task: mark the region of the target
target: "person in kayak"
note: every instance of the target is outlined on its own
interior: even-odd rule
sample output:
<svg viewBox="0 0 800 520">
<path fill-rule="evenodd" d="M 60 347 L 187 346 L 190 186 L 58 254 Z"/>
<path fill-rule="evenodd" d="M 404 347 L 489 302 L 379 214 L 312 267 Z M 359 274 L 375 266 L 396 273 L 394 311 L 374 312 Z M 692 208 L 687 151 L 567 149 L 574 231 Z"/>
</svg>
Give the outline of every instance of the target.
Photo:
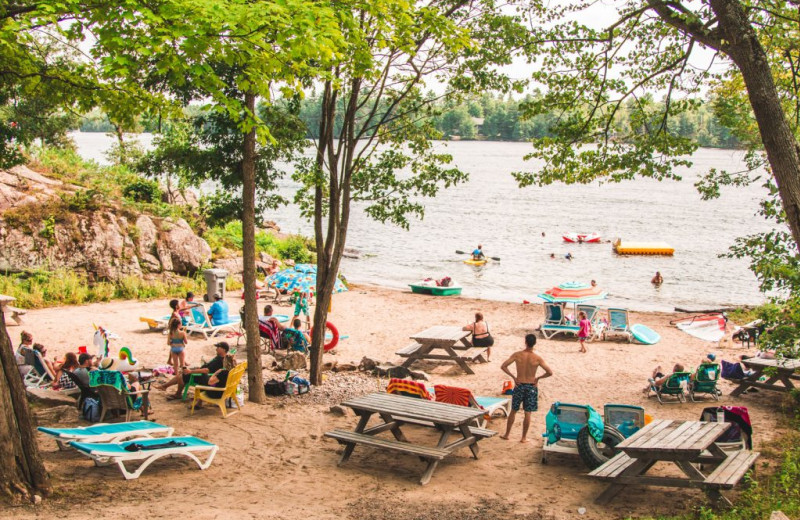
<svg viewBox="0 0 800 520">
<path fill-rule="evenodd" d="M 476 261 L 484 260 L 485 256 L 482 250 L 482 245 L 479 244 L 476 249 L 472 252 L 472 259 Z"/>
</svg>

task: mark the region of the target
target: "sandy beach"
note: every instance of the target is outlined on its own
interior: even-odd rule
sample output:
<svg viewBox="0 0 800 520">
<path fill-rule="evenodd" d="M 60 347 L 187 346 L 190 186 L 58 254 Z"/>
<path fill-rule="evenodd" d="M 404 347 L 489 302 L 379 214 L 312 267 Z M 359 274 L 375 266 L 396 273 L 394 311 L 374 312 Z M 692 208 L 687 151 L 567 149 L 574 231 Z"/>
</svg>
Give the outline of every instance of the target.
<svg viewBox="0 0 800 520">
<path fill-rule="evenodd" d="M 58 452 L 55 442 L 40 435 L 40 445 L 56 494 L 37 507 L 23 506 L 10 510 L 13 517 L 108 518 L 238 518 L 313 519 L 444 518 L 608 519 L 686 512 L 706 502 L 699 490 L 632 487 L 609 506 L 596 506 L 593 501 L 606 485 L 586 476 L 587 470 L 577 457 L 553 455 L 546 466 L 540 462 L 545 413 L 554 401 L 590 404 L 600 411 L 606 402 L 642 405 L 653 418 L 696 420 L 709 402 L 662 405 L 641 393 L 647 378 L 657 364 L 668 370 L 677 361 L 694 368 L 709 351 L 728 361 L 747 351 L 735 342 L 720 347 L 689 336 L 668 323 L 676 315 L 660 313 L 631 313 L 631 322 L 645 324 L 663 336 L 658 345 L 648 346 L 618 341 L 588 343 L 588 354 L 579 354 L 577 339 L 539 339 L 537 349 L 554 371 L 554 376 L 541 382 L 539 413 L 534 414 L 529 444 L 520 444 L 521 416 L 508 442 L 496 437 L 480 442 L 480 460 L 473 460 L 465 448 L 441 462 L 428 486 L 417 484 L 424 466 L 419 459 L 359 446 L 346 464 L 337 468 L 340 445 L 322 435 L 333 428 L 353 429 L 357 421 L 355 415 L 337 416 L 328 411 L 344 395 L 372 392 L 389 381 L 346 373 L 330 374 L 325 384 L 306 396 L 270 398 L 265 406 L 247 403 L 242 412 L 223 421 L 218 410 L 207 408 L 190 417 L 185 403 L 166 400 L 164 391 L 151 390 L 155 421 L 175 427 L 176 434 L 196 435 L 219 445 L 219 452 L 209 470 L 201 471 L 186 459 L 161 459 L 136 480 L 124 481 L 116 467 L 98 468 L 76 452 Z M 491 362 L 472 365 L 476 375 L 465 375 L 451 364 L 416 364 L 430 375 L 430 385 L 439 383 L 470 388 L 477 395 L 498 396 L 505 377 L 499 366 L 542 321 L 542 305 L 425 296 L 370 286 L 353 286 L 349 292 L 335 295 L 330 320 L 348 337 L 325 360 L 358 364 L 363 357 L 400 363 L 394 352 L 408 344 L 410 335 L 433 325 L 465 325 L 477 310 L 483 311 L 496 339 Z M 130 301 L 29 311 L 24 326 L 8 327 L 15 346 L 21 330 L 28 330 L 57 357 L 91 343 L 94 323 L 120 335 L 111 351 L 127 345 L 146 367 L 165 363 L 166 338 L 139 321 L 140 316 L 158 317 L 167 314 L 167 300 L 146 302 Z M 729 396 L 734 385 L 723 380 L 721 404 L 747 405 L 753 422 L 754 448 L 763 452 L 758 471 L 769 471 L 776 459 L 768 444 L 781 434 L 779 394 L 764 391 L 734 399 Z M 213 344 L 219 340 L 193 336 L 186 357 L 192 366 L 213 356 Z M 227 297 L 233 314 L 241 304 L 238 291 Z M 503 432 L 506 419 L 496 418 L 487 427 Z M 284 375 L 265 368 L 265 379 Z M 420 429 L 419 438 L 433 435 Z M 291 313 L 287 307 L 276 312 Z"/>
</svg>

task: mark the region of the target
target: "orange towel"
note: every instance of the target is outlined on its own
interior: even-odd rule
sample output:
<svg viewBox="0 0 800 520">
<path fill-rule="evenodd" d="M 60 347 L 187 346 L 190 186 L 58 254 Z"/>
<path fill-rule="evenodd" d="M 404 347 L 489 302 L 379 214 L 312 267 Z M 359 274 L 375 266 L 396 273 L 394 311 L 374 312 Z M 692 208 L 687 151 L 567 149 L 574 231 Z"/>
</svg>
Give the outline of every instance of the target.
<svg viewBox="0 0 800 520">
<path fill-rule="evenodd" d="M 431 400 L 432 397 L 424 385 L 415 381 L 396 378 L 391 378 L 387 389 L 387 393 L 407 396 L 412 397 L 416 397 L 424 399 Z"/>
</svg>

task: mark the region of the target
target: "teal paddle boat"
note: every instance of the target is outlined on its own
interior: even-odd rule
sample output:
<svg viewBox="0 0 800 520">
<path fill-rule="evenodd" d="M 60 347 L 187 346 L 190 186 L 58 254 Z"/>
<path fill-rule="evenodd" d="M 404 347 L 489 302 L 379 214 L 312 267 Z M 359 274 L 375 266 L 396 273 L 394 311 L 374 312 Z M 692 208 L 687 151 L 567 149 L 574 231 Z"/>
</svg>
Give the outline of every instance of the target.
<svg viewBox="0 0 800 520">
<path fill-rule="evenodd" d="M 413 294 L 424 294 L 438 296 L 443 296 L 460 295 L 463 288 L 450 286 L 450 287 L 433 286 L 409 284 L 409 286 Z"/>
</svg>

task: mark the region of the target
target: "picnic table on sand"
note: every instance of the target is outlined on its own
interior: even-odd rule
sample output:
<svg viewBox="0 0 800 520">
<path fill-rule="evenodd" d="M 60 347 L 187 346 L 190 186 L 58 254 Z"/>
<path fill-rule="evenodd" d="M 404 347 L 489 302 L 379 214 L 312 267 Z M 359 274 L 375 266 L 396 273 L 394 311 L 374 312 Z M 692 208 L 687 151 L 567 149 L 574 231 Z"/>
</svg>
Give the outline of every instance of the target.
<svg viewBox="0 0 800 520">
<path fill-rule="evenodd" d="M 434 326 L 411 336 L 413 343 L 395 353 L 399 356 L 408 359 L 401 365 L 407 368 L 417 360 L 445 360 L 454 361 L 468 374 L 474 374 L 473 370 L 467 365 L 466 360 L 486 362 L 482 354 L 486 351 L 486 347 L 474 347 L 468 338 L 473 333 L 463 330 L 457 326 Z M 438 349 L 443 350 L 443 353 L 433 353 Z"/>
<path fill-rule="evenodd" d="M 351 408 L 360 418 L 354 431 L 336 429 L 325 433 L 325 436 L 335 439 L 345 447 L 338 465 L 347 461 L 358 444 L 415 455 L 428 464 L 420 480 L 421 485 L 427 484 L 440 461 L 461 447 L 468 446 L 474 458 L 478 458 L 478 441 L 496 435 L 495 431 L 468 425 L 486 412 L 480 409 L 453 405 L 420 399 L 384 393 L 375 393 L 345 401 L 342 405 Z M 403 433 L 402 427 L 408 423 L 437 429 L 440 433 L 439 441 L 435 448 L 410 442 Z M 375 413 L 379 416 L 381 422 L 369 428 L 366 427 L 370 419 Z M 395 440 L 377 437 L 377 434 L 390 430 Z M 457 437 L 449 443 L 451 436 Z"/>
<path fill-rule="evenodd" d="M 777 359 L 749 358 L 741 362 L 755 373 L 739 381 L 739 386 L 732 391 L 731 396 L 739 396 L 748 388 L 753 387 L 783 392 L 787 392 L 795 388 L 792 379 L 796 380 L 800 380 L 800 374 L 795 373 L 800 370 L 800 360 L 790 359 Z M 763 382 L 758 381 L 769 368 L 775 372 L 767 375 L 768 379 Z"/>
<path fill-rule="evenodd" d="M 16 300 L 14 297 L 0 294 L 0 312 L 4 313 L 11 312 L 11 318 L 15 321 L 17 325 L 21 325 L 22 321 L 21 316 L 25 314 L 26 310 L 17 308 L 10 305 L 10 303 Z"/>
<path fill-rule="evenodd" d="M 591 472 L 590 476 L 609 481 L 609 486 L 595 501 L 599 504 L 608 503 L 629 484 L 637 484 L 676 487 L 692 487 L 702 489 L 715 504 L 720 502 L 730 505 L 729 501 L 720 494 L 720 490 L 733 488 L 753 465 L 760 454 L 749 450 L 726 452 L 714 442 L 730 427 L 730 423 L 687 421 L 655 420 L 616 446 L 623 452 Z M 684 474 L 686 478 L 646 475 L 647 471 L 659 461 L 672 461 Z M 715 468 L 707 476 L 695 464 L 708 464 Z"/>
</svg>

